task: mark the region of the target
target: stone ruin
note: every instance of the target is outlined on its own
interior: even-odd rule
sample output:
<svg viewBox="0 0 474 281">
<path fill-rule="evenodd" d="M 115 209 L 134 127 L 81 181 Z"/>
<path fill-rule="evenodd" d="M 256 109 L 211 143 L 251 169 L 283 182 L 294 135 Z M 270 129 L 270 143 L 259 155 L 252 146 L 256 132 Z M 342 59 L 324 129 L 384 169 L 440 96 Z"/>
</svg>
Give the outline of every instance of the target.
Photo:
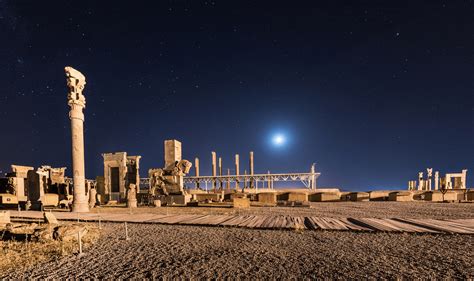
<svg viewBox="0 0 474 281">
<path fill-rule="evenodd" d="M 140 177 L 139 172 L 140 162 L 141 156 L 128 156 L 126 152 L 117 152 L 113 153 L 106 153 L 102 154 L 104 161 L 104 171 L 103 184 L 101 179 L 97 181 L 97 190 L 104 202 L 124 202 L 127 198 L 127 191 L 130 185 L 134 184 L 139 192 Z"/>
<path fill-rule="evenodd" d="M 183 179 L 185 175 L 189 173 L 192 166 L 191 162 L 187 160 L 182 160 L 181 151 L 181 142 L 174 140 L 167 140 L 164 142 L 165 158 L 165 163 L 164 168 L 155 168 L 149 170 L 149 194 L 152 201 L 159 200 L 165 204 L 185 204 L 190 201 L 191 195 L 187 194 L 184 188 L 184 183 Z"/>
<path fill-rule="evenodd" d="M 444 177 L 440 177 L 439 171 L 435 171 L 433 179 L 433 169 L 428 167 L 425 179 L 423 171 L 418 173 L 418 180 L 412 180 L 408 181 L 408 190 L 415 191 L 429 191 L 433 190 L 433 184 L 435 191 L 442 189 L 453 189 L 458 190 L 467 188 L 467 183 L 466 179 L 467 175 L 467 169 L 463 169 L 460 173 L 447 173 Z"/>
<path fill-rule="evenodd" d="M 6 178 L 1 179 L 4 184 L 0 184 L 1 204 L 17 204 L 26 209 L 32 208 L 35 209 L 40 209 L 44 206 L 57 206 L 62 200 L 68 201 L 72 200 L 71 189 L 69 185 L 66 181 L 65 173 L 66 167 L 54 168 L 47 165 L 43 165 L 35 170 L 34 168 L 29 166 L 11 165 L 12 172 L 6 174 Z"/>
</svg>

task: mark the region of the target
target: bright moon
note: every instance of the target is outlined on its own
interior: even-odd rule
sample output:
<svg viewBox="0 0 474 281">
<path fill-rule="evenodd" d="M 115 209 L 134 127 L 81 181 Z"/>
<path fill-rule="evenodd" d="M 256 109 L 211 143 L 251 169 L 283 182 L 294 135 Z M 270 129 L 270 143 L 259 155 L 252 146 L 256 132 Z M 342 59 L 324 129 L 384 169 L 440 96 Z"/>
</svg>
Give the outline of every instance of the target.
<svg viewBox="0 0 474 281">
<path fill-rule="evenodd" d="M 273 137 L 273 143 L 278 146 L 280 146 L 284 144 L 285 143 L 285 139 L 284 135 L 278 134 Z"/>
</svg>

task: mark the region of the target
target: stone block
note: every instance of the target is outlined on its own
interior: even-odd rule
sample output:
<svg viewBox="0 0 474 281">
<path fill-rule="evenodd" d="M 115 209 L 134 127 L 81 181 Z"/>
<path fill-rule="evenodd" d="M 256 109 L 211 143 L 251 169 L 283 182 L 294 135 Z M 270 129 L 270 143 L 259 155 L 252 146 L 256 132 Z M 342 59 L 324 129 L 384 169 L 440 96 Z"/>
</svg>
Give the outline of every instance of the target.
<svg viewBox="0 0 474 281">
<path fill-rule="evenodd" d="M 369 193 L 365 192 L 351 192 L 349 195 L 349 200 L 352 201 L 356 202 L 357 201 L 369 201 Z"/>
<path fill-rule="evenodd" d="M 412 191 L 413 195 L 413 200 L 425 200 L 426 196 L 426 195 L 428 191 L 424 191 L 414 190 L 416 191 Z"/>
<path fill-rule="evenodd" d="M 469 190 L 468 192 L 467 190 L 466 199 L 466 200 L 470 201 L 474 201 L 474 190 Z"/>
<path fill-rule="evenodd" d="M 194 194 L 193 197 L 194 197 L 196 201 L 200 202 L 209 201 L 218 202 L 222 201 L 223 198 L 221 193 L 204 193 L 202 194 Z"/>
<path fill-rule="evenodd" d="M 457 194 L 457 200 L 460 201 L 467 200 L 467 190 L 465 189 L 460 189 L 456 190 L 452 190 Z"/>
<path fill-rule="evenodd" d="M 247 198 L 247 194 L 239 192 L 235 192 L 237 193 L 232 193 L 231 196 L 231 200 L 233 200 L 235 198 Z"/>
<path fill-rule="evenodd" d="M 308 200 L 312 202 L 337 202 L 341 200 L 340 195 L 339 193 L 333 192 L 319 192 L 311 194 L 308 196 Z"/>
<path fill-rule="evenodd" d="M 249 208 L 250 206 L 250 199 L 248 198 L 234 198 L 233 201 L 233 207 L 236 208 Z"/>
<path fill-rule="evenodd" d="M 343 201 L 350 201 L 350 196 L 351 192 L 340 192 L 340 200 Z"/>
<path fill-rule="evenodd" d="M 308 194 L 306 193 L 294 192 L 290 192 L 288 195 L 288 201 L 298 201 L 303 202 L 308 201 Z"/>
<path fill-rule="evenodd" d="M 388 201 L 389 199 L 389 194 L 393 191 L 382 190 L 380 191 L 370 191 L 369 194 L 369 201 Z"/>
<path fill-rule="evenodd" d="M 394 192 L 390 192 L 389 195 L 389 201 L 395 201 L 402 202 L 413 201 L 413 192 L 407 191 L 396 191 Z"/>
<path fill-rule="evenodd" d="M 42 205 L 45 206 L 58 206 L 59 202 L 59 196 L 58 194 L 50 193 L 46 193 L 41 199 Z"/>
<path fill-rule="evenodd" d="M 186 205 L 191 199 L 191 195 L 170 195 L 166 196 L 163 196 L 162 199 L 163 200 L 162 203 L 166 203 L 166 205 Z"/>
<path fill-rule="evenodd" d="M 161 200 L 153 200 L 153 205 L 156 207 L 161 207 Z"/>
<path fill-rule="evenodd" d="M 7 193 L 3 193 L 1 194 L 0 195 L 0 205 L 11 205 L 18 204 L 18 199 L 16 195 L 9 194 Z"/>
<path fill-rule="evenodd" d="M 443 194 L 440 192 L 442 191 L 431 191 L 426 193 L 425 198 L 426 201 L 437 202 L 443 202 Z M 457 193 L 458 192 L 452 191 L 447 191 L 445 195 L 444 193 L 444 201 L 456 201 L 458 200 Z"/>
<path fill-rule="evenodd" d="M 277 196 L 276 193 L 272 192 L 268 192 L 264 193 L 258 193 L 258 202 L 262 203 L 271 204 L 276 204 L 277 200 Z"/>
<path fill-rule="evenodd" d="M 10 211 L 0 211 L 0 224 L 6 224 L 11 223 L 10 216 Z"/>
<path fill-rule="evenodd" d="M 58 220 L 56 218 L 52 213 L 48 212 L 44 212 L 44 219 L 46 223 L 53 224 L 59 224 Z"/>
<path fill-rule="evenodd" d="M 182 146 L 181 142 L 180 142 L 176 140 L 165 140 L 164 144 L 165 168 L 166 168 L 173 165 L 177 160 L 178 162 L 182 160 L 182 149 L 181 151 Z"/>
</svg>

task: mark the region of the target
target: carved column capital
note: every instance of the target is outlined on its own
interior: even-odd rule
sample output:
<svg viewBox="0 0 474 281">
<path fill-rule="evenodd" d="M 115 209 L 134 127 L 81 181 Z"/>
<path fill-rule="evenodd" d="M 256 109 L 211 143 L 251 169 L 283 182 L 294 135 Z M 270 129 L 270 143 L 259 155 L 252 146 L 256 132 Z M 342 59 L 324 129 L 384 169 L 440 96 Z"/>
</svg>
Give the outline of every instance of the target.
<svg viewBox="0 0 474 281">
<path fill-rule="evenodd" d="M 65 72 L 67 79 L 67 85 L 69 89 L 68 98 L 68 105 L 71 106 L 71 110 L 77 106 L 85 109 L 86 101 L 84 96 L 82 93 L 85 87 L 86 82 L 85 77 L 82 73 L 78 71 L 71 67 L 65 67 Z"/>
</svg>

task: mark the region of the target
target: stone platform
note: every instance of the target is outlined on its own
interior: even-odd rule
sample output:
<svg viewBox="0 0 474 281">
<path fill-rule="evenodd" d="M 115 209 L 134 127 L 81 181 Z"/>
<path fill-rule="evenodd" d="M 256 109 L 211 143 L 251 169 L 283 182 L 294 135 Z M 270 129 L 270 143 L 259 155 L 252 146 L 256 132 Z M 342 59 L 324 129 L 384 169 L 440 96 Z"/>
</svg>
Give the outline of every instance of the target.
<svg viewBox="0 0 474 281">
<path fill-rule="evenodd" d="M 170 224 L 185 225 L 242 227 L 260 229 L 296 229 L 350 231 L 381 232 L 437 233 L 441 234 L 474 234 L 474 219 L 452 219 L 448 220 L 430 219 L 384 218 L 337 218 L 293 216 L 281 215 L 276 216 L 266 215 L 208 215 L 176 214 L 164 215 L 148 213 L 131 214 L 127 213 L 84 213 L 62 212 L 51 212 L 56 216 L 58 220 L 92 222 L 98 222 L 100 217 L 101 222 L 114 222 Z M 38 211 L 11 211 L 11 217 L 12 221 L 38 220 L 39 221 L 43 219 L 43 213 Z"/>
</svg>

